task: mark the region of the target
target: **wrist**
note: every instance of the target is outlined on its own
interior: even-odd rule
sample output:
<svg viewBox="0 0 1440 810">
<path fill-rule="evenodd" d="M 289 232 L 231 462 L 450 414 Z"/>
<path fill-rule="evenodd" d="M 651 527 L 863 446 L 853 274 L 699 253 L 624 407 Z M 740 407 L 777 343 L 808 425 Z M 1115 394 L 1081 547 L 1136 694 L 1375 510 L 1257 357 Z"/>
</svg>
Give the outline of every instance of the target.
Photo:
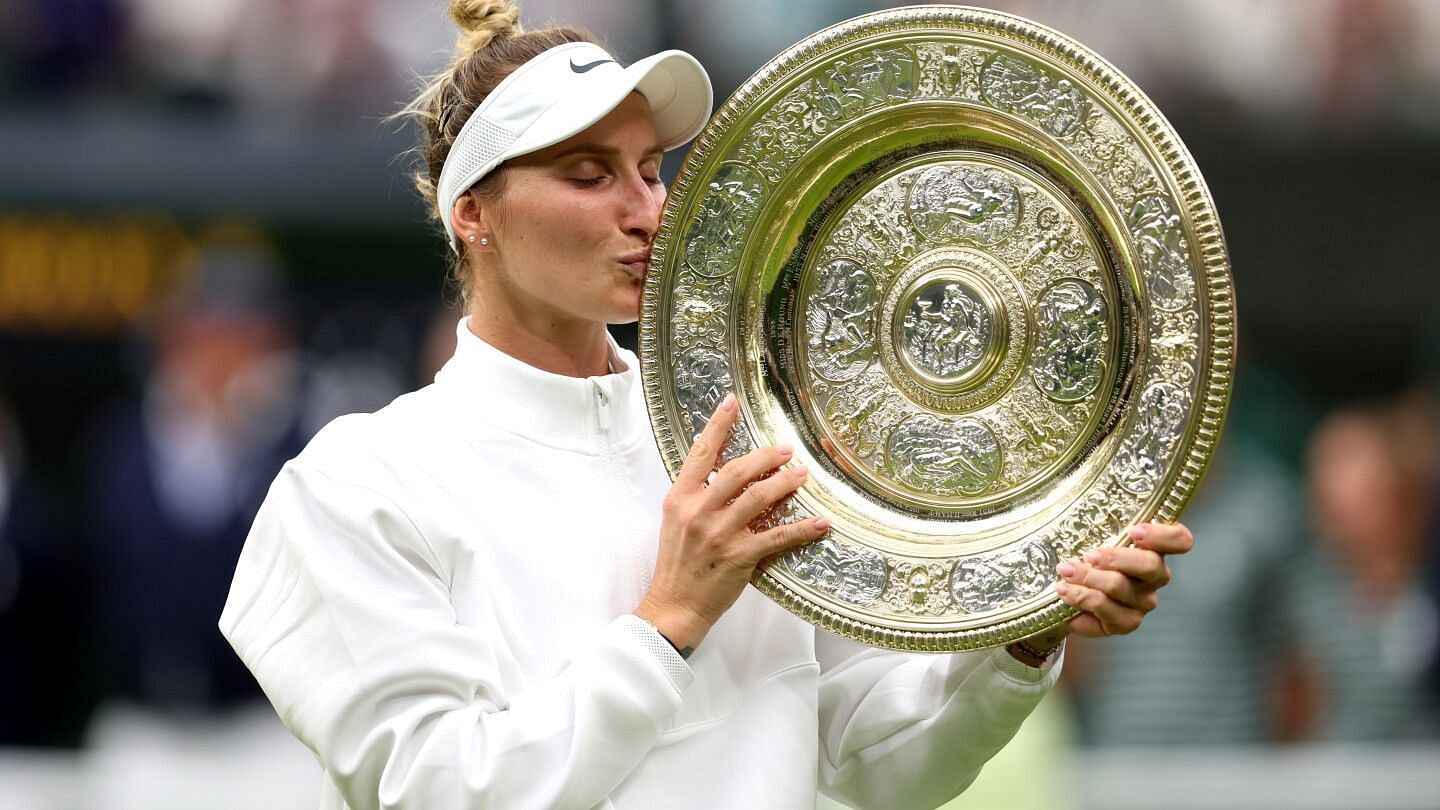
<svg viewBox="0 0 1440 810">
<path fill-rule="evenodd" d="M 1007 652 L 1014 658 L 1030 667 L 1039 668 L 1050 662 L 1061 648 L 1069 629 L 1062 627 L 1016 641 L 1006 646 Z"/>
<path fill-rule="evenodd" d="M 652 626 L 684 658 L 688 658 L 690 652 L 697 648 L 710 629 L 711 623 L 689 610 L 661 605 L 647 597 L 632 613 Z"/>
</svg>

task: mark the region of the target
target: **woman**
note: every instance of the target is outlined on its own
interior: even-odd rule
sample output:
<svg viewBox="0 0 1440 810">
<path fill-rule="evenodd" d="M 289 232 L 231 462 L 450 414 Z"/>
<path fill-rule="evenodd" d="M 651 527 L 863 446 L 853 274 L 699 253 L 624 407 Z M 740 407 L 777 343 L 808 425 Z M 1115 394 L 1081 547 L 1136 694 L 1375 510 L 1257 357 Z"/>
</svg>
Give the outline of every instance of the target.
<svg viewBox="0 0 1440 810">
<path fill-rule="evenodd" d="M 461 31 L 458 61 L 410 107 L 427 130 L 420 189 L 433 201 L 452 248 L 467 310 L 455 355 L 429 386 L 372 415 L 347 416 L 328 426 L 278 478 L 246 544 L 221 626 L 295 735 L 315 751 L 326 771 L 325 807 L 813 807 L 817 788 L 858 806 L 933 807 L 963 789 L 1055 681 L 1062 631 L 1000 650 L 949 656 L 905 655 L 869 649 L 820 633 L 745 586 L 759 560 L 824 535 L 824 517 L 754 535 L 746 524 L 805 480 L 785 447 L 764 447 L 730 462 L 706 482 L 737 409 L 728 396 L 698 438 L 672 487 L 649 432 L 634 356 L 610 340 L 605 324 L 635 320 L 663 198 L 660 155 L 697 134 L 711 108 L 710 83 L 693 57 L 672 50 L 623 69 L 584 33 L 564 28 L 521 34 L 514 5 L 487 0 L 451 0 Z M 1183 528 L 1152 526 L 1137 535 L 1139 546 L 1065 564 L 1065 600 L 1086 610 L 1069 628 L 1089 636 L 1133 630 L 1169 575 L 1159 553 L 1184 551 L 1190 540 Z"/>
</svg>

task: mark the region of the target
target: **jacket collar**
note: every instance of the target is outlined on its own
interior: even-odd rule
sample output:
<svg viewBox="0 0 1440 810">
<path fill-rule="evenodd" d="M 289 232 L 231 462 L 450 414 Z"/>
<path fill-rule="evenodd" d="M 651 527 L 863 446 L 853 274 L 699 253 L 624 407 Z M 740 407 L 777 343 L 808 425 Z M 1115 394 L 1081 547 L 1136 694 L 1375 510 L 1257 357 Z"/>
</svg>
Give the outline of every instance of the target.
<svg viewBox="0 0 1440 810">
<path fill-rule="evenodd" d="M 466 416 L 552 447 L 588 453 L 598 453 L 606 443 L 616 447 L 650 436 L 635 354 L 621 347 L 607 334 L 612 374 L 579 378 L 550 373 L 527 364 L 491 346 L 470 331 L 466 317 L 457 324 L 457 347 L 454 355 L 435 376 L 437 385 L 462 397 Z M 601 413 L 602 397 L 609 404 L 606 415 Z M 609 434 L 602 433 L 601 426 L 608 418 Z"/>
</svg>

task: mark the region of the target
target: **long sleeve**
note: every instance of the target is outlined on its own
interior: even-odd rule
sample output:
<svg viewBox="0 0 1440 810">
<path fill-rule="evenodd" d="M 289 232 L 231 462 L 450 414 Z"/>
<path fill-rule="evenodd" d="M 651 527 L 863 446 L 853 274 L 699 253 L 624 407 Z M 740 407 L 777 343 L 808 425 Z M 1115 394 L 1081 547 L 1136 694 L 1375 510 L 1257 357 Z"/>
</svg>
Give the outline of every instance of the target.
<svg viewBox="0 0 1440 810">
<path fill-rule="evenodd" d="M 954 797 L 972 782 L 984 764 L 1009 741 L 1060 674 L 1058 659 L 1040 670 L 1026 667 L 1001 649 L 949 655 L 903 654 L 865 647 L 824 632 L 817 632 L 816 653 L 821 665 L 819 782 L 822 792 L 856 807 L 935 807 Z"/>
<path fill-rule="evenodd" d="M 678 708 L 692 676 L 684 662 L 640 619 L 625 614 L 601 629 L 553 676 L 517 687 L 522 678 L 498 626 L 457 625 L 444 567 L 424 533 L 390 498 L 366 487 L 339 481 L 304 464 L 303 459 L 286 466 L 262 507 L 240 560 L 220 626 L 293 733 L 315 753 L 350 808 L 530 807 L 578 808 L 599 805 L 644 758 Z"/>
</svg>

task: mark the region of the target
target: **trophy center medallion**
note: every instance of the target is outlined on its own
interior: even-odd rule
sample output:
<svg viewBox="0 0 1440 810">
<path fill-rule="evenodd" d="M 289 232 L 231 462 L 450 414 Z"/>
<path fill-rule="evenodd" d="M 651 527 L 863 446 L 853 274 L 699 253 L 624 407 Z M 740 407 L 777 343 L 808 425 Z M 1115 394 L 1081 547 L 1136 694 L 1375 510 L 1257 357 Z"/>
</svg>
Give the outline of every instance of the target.
<svg viewBox="0 0 1440 810">
<path fill-rule="evenodd" d="M 894 341 L 902 366 L 918 383 L 941 393 L 973 387 L 993 369 L 999 353 L 1004 319 L 1003 305 L 996 294 L 978 279 L 955 269 L 947 268 L 936 275 L 925 277 L 912 284 L 901 296 L 896 316 Z"/>
</svg>

